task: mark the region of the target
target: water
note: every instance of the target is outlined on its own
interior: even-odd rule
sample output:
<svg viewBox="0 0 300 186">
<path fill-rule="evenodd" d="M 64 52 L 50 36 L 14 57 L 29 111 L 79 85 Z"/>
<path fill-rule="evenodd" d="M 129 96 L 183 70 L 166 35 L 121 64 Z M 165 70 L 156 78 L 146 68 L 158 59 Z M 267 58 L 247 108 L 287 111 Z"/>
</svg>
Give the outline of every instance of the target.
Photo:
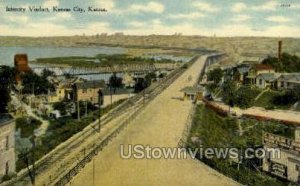
<svg viewBox="0 0 300 186">
<path fill-rule="evenodd" d="M 0 64 L 2 65 L 6 65 L 13 66 L 14 59 L 14 55 L 18 53 L 25 53 L 28 55 L 29 61 L 33 61 L 37 58 L 60 57 L 77 56 L 94 57 L 98 54 L 106 54 L 110 55 L 115 54 L 121 54 L 125 53 L 123 48 L 115 47 L 0 47 Z"/>
<path fill-rule="evenodd" d="M 13 66 L 14 64 L 14 55 L 18 53 L 27 53 L 29 61 L 33 61 L 37 58 L 62 57 L 77 56 L 94 57 L 98 54 L 106 54 L 110 55 L 117 54 L 125 54 L 124 49 L 119 47 L 0 47 L 0 65 L 4 65 Z M 176 57 L 172 55 L 152 54 L 153 55 L 143 56 L 153 58 L 158 60 L 163 59 L 170 59 L 176 61 L 181 61 L 185 62 L 190 60 L 190 57 Z M 80 75 L 79 77 L 89 80 L 97 80 L 102 79 L 107 81 L 112 74 L 99 74 L 95 75 Z M 38 66 L 45 66 L 43 65 L 35 65 L 29 63 L 29 66 L 33 67 Z M 120 73 L 116 75 L 122 78 L 123 74 Z M 36 73 L 40 74 L 40 71 L 36 71 Z M 98 60 L 94 62 L 99 62 Z"/>
</svg>

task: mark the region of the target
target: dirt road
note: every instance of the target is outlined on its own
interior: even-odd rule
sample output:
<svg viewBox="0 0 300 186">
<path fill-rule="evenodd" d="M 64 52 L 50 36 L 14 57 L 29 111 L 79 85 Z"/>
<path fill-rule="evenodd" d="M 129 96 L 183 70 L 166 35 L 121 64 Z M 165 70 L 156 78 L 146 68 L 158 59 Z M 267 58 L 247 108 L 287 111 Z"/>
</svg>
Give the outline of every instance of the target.
<svg viewBox="0 0 300 186">
<path fill-rule="evenodd" d="M 100 185 L 192 185 L 237 185 L 234 181 L 222 175 L 196 160 L 190 158 L 184 159 L 122 159 L 120 155 L 120 145 L 124 144 L 126 153 L 129 144 L 134 145 L 138 144 L 149 145 L 152 147 L 176 147 L 180 139 L 186 123 L 192 104 L 191 102 L 179 100 L 184 95 L 180 91 L 183 87 L 193 85 L 196 81 L 197 77 L 204 65 L 205 57 L 201 57 L 180 77 L 169 87 L 154 99 L 134 121 L 130 124 L 128 128 L 124 131 L 97 155 L 91 163 L 87 164 L 83 170 L 68 184 L 72 185 L 85 186 Z"/>
</svg>

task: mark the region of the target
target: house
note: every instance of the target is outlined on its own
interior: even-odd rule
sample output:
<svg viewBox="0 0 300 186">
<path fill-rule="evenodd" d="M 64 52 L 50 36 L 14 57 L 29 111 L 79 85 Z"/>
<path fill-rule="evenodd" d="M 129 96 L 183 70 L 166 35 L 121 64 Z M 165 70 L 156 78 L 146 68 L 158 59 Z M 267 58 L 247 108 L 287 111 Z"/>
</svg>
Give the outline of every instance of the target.
<svg viewBox="0 0 300 186">
<path fill-rule="evenodd" d="M 256 83 L 256 78 L 259 74 L 266 73 L 275 73 L 275 69 L 272 66 L 263 64 L 254 64 L 249 70 L 249 72 L 247 78 L 247 83 L 251 85 L 255 85 Z"/>
<path fill-rule="evenodd" d="M 90 81 L 80 82 L 74 84 L 73 87 L 74 102 L 75 101 L 88 101 L 92 103 L 93 104 L 97 104 L 99 101 L 99 95 L 104 96 L 101 90 L 104 89 L 106 86 L 105 81 L 103 80 L 94 80 Z M 102 101 L 103 99 L 103 97 L 102 96 Z"/>
<path fill-rule="evenodd" d="M 15 172 L 16 167 L 15 164 L 16 161 L 15 156 L 15 122 L 13 118 L 8 114 L 0 114 L 0 180 L 4 175 L 8 175 Z"/>
<path fill-rule="evenodd" d="M 257 76 L 255 80 L 256 84 L 255 83 L 256 87 L 263 89 L 266 88 L 276 88 L 277 86 L 277 80 L 280 75 L 281 74 L 275 73 L 262 73 L 258 75 Z"/>
<path fill-rule="evenodd" d="M 233 75 L 235 80 L 244 84 L 245 84 L 247 79 L 246 79 L 248 75 L 251 68 L 251 65 L 245 64 L 241 64 L 236 67 L 234 69 Z"/>
<path fill-rule="evenodd" d="M 48 95 L 48 101 L 49 103 L 53 103 L 61 101 L 65 99 L 72 100 L 73 98 L 73 85 L 76 83 L 85 82 L 85 80 L 81 78 L 77 77 L 73 77 L 75 78 L 70 78 L 64 79 L 59 81 L 53 80 L 52 81 L 55 86 L 55 92 L 49 92 Z"/>
<path fill-rule="evenodd" d="M 300 87 L 300 73 L 287 73 L 285 74 L 280 74 L 282 75 L 278 78 L 277 83 L 278 90 L 279 89 L 295 89 L 296 87 Z"/>
<path fill-rule="evenodd" d="M 201 100 L 202 98 L 203 92 L 203 88 L 200 86 L 197 86 L 193 87 L 185 87 L 180 91 L 184 93 L 183 98 L 184 100 L 188 99 L 187 100 L 197 101 L 195 100 Z"/>
<path fill-rule="evenodd" d="M 285 179 L 295 183 L 300 184 L 300 130 L 298 126 L 295 130 L 295 139 L 292 139 L 285 137 L 269 133 L 265 133 L 263 139 L 263 146 L 267 153 L 263 160 L 263 170 L 282 179 Z M 280 151 L 275 151 L 277 149 Z"/>
</svg>

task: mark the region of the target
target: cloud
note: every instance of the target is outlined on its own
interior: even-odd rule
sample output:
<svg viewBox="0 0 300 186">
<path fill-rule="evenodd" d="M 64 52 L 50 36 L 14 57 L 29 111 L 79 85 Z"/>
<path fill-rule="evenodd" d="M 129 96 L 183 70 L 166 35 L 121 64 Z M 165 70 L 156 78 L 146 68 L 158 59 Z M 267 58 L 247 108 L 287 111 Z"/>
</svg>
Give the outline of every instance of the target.
<svg viewBox="0 0 300 186">
<path fill-rule="evenodd" d="M 197 19 L 205 17 L 207 15 L 197 12 L 190 12 L 192 13 L 184 14 L 177 14 L 169 15 L 168 18 L 173 19 L 192 19 L 190 20 L 194 19 Z"/>
<path fill-rule="evenodd" d="M 49 7 L 58 6 L 59 5 L 59 1 L 57 0 L 45 0 L 43 4 L 44 7 Z"/>
<path fill-rule="evenodd" d="M 196 2 L 192 5 L 195 7 L 199 10 L 206 12 L 215 12 L 219 11 L 219 8 L 212 4 L 205 2 Z"/>
<path fill-rule="evenodd" d="M 132 21 L 128 23 L 130 24 L 128 25 L 135 27 L 145 27 L 146 25 L 146 23 L 144 22 L 136 21 Z"/>
<path fill-rule="evenodd" d="M 50 15 L 48 19 L 45 20 L 52 21 L 62 21 L 69 20 L 73 18 L 71 13 L 67 12 L 59 12 L 61 13 L 56 13 L 55 16 L 50 17 Z"/>
<path fill-rule="evenodd" d="M 241 14 L 239 15 L 238 15 L 232 18 L 231 20 L 234 22 L 241 22 L 251 19 L 251 17 L 249 15 Z"/>
<path fill-rule="evenodd" d="M 247 5 L 245 3 L 239 2 L 240 3 L 236 3 L 231 7 L 231 11 L 234 12 L 241 12 L 247 9 Z"/>
<path fill-rule="evenodd" d="M 271 22 L 284 23 L 289 22 L 292 20 L 290 18 L 282 16 L 270 16 L 266 18 L 266 20 Z"/>
<path fill-rule="evenodd" d="M 145 12 L 161 13 L 164 12 L 165 8 L 163 4 L 156 2 L 149 2 L 146 4 L 135 4 L 130 6 L 128 10 L 129 11 L 134 13 Z"/>
<path fill-rule="evenodd" d="M 300 8 L 300 3 L 295 3 L 290 5 L 292 6 L 289 8 L 299 10 Z"/>
<path fill-rule="evenodd" d="M 265 3 L 257 6 L 253 6 L 252 9 L 258 11 L 275 11 L 279 6 L 278 2 L 274 1 L 269 1 Z"/>
<path fill-rule="evenodd" d="M 96 33 L 109 32 L 113 32 L 110 28 L 108 23 L 103 22 L 92 23 L 86 26 L 87 27 L 77 28 L 71 28 L 63 25 L 59 25 L 54 23 L 48 22 L 33 22 L 35 23 L 31 23 L 24 25 L 21 26 L 23 27 L 11 27 L 7 25 L 0 25 L 2 33 L 1 34 L 5 33 L 9 36 L 35 36 L 33 37 L 40 36 L 65 36 L 76 35 L 80 35 L 84 33 L 87 35 L 95 35 Z M 26 30 L 26 32 L 23 31 Z"/>
<path fill-rule="evenodd" d="M 21 15 L 13 14 L 11 15 L 5 15 L 4 14 L 3 19 L 9 22 L 14 22 L 20 24 L 24 24 L 28 22 L 29 21 L 29 17 L 24 15 Z"/>
<path fill-rule="evenodd" d="M 112 11 L 115 6 L 115 2 L 112 0 L 104 0 L 98 1 L 100 0 L 95 0 L 95 6 L 98 6 L 100 8 L 104 8 L 110 11 L 111 9 Z"/>
</svg>

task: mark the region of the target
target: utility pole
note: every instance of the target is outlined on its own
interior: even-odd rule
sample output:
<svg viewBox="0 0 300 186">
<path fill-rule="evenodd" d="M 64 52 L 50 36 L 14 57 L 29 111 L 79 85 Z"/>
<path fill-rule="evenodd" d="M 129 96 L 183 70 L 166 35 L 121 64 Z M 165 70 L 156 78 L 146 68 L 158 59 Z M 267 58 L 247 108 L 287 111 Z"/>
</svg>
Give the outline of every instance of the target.
<svg viewBox="0 0 300 186">
<path fill-rule="evenodd" d="M 80 119 L 80 114 L 79 101 L 77 97 L 77 116 L 78 122 Z"/>
<path fill-rule="evenodd" d="M 85 101 L 85 116 L 87 116 L 87 101 Z"/>
<path fill-rule="evenodd" d="M 100 134 L 101 126 L 101 106 L 103 103 L 103 94 L 101 90 L 99 89 L 98 93 L 98 97 L 99 111 L 98 127 L 98 131 Z"/>
</svg>

